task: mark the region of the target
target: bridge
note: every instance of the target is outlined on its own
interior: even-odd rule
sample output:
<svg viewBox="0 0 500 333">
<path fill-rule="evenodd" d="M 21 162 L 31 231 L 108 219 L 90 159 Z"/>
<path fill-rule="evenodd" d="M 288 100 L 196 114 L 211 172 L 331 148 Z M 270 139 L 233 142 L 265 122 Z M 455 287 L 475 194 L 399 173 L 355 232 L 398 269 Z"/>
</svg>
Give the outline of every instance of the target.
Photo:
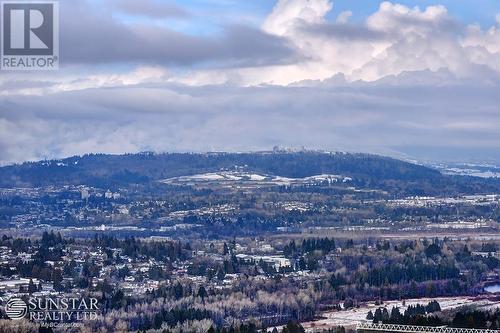
<svg viewBox="0 0 500 333">
<path fill-rule="evenodd" d="M 500 333 L 500 330 L 479 329 L 459 328 L 453 328 L 445 326 L 436 327 L 424 326 L 397 325 L 395 324 L 381 324 L 365 323 L 361 323 L 356 326 L 357 330 L 366 331 L 380 332 L 395 333 Z"/>
</svg>

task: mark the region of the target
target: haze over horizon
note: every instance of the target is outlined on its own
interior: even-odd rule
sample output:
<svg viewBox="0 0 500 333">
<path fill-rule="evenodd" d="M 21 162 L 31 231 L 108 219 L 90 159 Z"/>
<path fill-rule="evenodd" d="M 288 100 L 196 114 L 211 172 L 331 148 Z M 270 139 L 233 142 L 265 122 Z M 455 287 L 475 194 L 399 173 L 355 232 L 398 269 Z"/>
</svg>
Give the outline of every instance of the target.
<svg viewBox="0 0 500 333">
<path fill-rule="evenodd" d="M 500 5 L 493 0 L 474 5 L 450 0 L 432 1 L 357 2 L 342 0 L 288 0 L 247 2 L 210 0 L 171 1 L 151 0 L 83 0 L 60 2 L 61 70 L 54 72 L 1 72 L 0 77 L 0 165 L 47 158 L 59 158 L 88 153 L 110 153 L 206 151 L 247 151 L 268 150 L 275 145 L 334 151 L 341 150 L 410 157 L 422 160 L 477 161 L 500 161 L 500 94 Z"/>
</svg>

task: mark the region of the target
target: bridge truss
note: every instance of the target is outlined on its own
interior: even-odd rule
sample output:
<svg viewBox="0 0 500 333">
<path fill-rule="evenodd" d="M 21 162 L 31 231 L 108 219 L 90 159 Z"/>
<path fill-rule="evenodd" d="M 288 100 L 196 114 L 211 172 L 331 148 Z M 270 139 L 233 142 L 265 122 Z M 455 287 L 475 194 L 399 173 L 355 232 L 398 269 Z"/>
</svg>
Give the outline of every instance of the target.
<svg viewBox="0 0 500 333">
<path fill-rule="evenodd" d="M 357 325 L 357 330 L 362 330 L 378 332 L 397 333 L 500 333 L 500 330 L 479 329 L 457 328 L 452 328 L 444 326 L 437 327 L 421 326 L 400 325 L 392 324 L 381 324 L 365 323 L 361 323 Z"/>
</svg>

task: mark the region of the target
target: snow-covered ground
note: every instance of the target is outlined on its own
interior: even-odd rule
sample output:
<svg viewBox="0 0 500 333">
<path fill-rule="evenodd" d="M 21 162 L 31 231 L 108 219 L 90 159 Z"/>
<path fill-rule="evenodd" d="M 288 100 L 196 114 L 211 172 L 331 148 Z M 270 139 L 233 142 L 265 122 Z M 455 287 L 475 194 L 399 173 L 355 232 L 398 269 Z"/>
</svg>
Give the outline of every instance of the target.
<svg viewBox="0 0 500 333">
<path fill-rule="evenodd" d="M 435 300 L 440 304 L 442 310 L 451 310 L 462 306 L 475 304 L 474 305 L 485 309 L 500 308 L 500 302 L 495 302 L 485 299 L 479 300 L 472 297 L 452 297 L 448 298 L 432 298 L 410 299 L 405 301 L 405 307 L 402 301 L 388 301 L 381 305 L 375 305 L 375 303 L 369 303 L 360 307 L 360 308 L 338 311 L 330 311 L 319 314 L 325 319 L 320 319 L 308 322 L 302 324 L 308 332 L 330 328 L 338 326 L 353 327 L 358 323 L 369 322 L 366 318 L 367 314 L 370 310 L 374 313 L 378 307 L 386 307 L 390 313 L 391 309 L 398 306 L 402 314 L 409 305 L 414 305 L 418 304 L 427 305 L 430 301 Z"/>
<path fill-rule="evenodd" d="M 212 182 L 226 183 L 241 182 L 268 185 L 288 185 L 301 183 L 304 184 L 317 184 L 326 182 L 330 184 L 337 183 L 344 183 L 352 181 L 351 177 L 346 177 L 337 175 L 325 174 L 302 178 L 291 178 L 264 174 L 260 174 L 242 171 L 219 171 L 221 172 L 216 172 L 171 178 L 162 180 L 163 183 L 180 185 L 187 184 L 204 184 Z"/>
<path fill-rule="evenodd" d="M 500 166 L 486 163 L 482 164 L 464 163 L 453 163 L 449 164 L 445 163 L 437 164 L 430 164 L 429 166 L 439 170 L 444 174 L 452 175 L 456 175 L 471 176 L 485 178 L 500 178 Z"/>
</svg>

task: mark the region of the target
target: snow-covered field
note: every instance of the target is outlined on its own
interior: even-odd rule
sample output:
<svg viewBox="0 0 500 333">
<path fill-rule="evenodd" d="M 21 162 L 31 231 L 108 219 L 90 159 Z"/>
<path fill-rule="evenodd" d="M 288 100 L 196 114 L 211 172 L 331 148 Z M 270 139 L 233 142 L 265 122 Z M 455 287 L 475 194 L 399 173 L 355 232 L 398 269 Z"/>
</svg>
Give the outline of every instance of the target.
<svg viewBox="0 0 500 333">
<path fill-rule="evenodd" d="M 405 307 L 402 301 L 390 301 L 386 302 L 382 305 L 375 305 L 375 303 L 369 303 L 358 308 L 341 311 L 330 311 L 319 314 L 326 319 L 320 319 L 308 322 L 302 324 L 308 332 L 319 330 L 326 329 L 338 326 L 353 327 L 357 324 L 363 322 L 369 322 L 366 318 L 367 314 L 370 310 L 374 313 L 378 307 L 386 307 L 390 313 L 392 307 L 399 307 L 400 311 L 403 312 L 410 305 L 422 304 L 427 305 L 430 301 L 435 300 L 439 302 L 442 310 L 451 310 L 462 306 L 474 304 L 476 306 L 487 309 L 500 308 L 500 302 L 495 302 L 485 299 L 479 300 L 472 297 L 455 297 L 451 298 L 433 298 L 410 299 L 405 301 Z"/>
<path fill-rule="evenodd" d="M 344 183 L 352 181 L 352 178 L 336 175 L 324 174 L 303 178 L 290 178 L 264 174 L 260 174 L 241 171 L 221 171 L 219 172 L 209 173 L 178 177 L 162 180 L 163 183 L 180 185 L 187 184 L 205 184 L 213 182 L 224 183 L 233 183 L 238 182 L 251 183 L 265 185 L 288 185 L 301 183 L 304 184 L 317 184 L 326 182 L 330 184 L 337 183 Z"/>
</svg>

